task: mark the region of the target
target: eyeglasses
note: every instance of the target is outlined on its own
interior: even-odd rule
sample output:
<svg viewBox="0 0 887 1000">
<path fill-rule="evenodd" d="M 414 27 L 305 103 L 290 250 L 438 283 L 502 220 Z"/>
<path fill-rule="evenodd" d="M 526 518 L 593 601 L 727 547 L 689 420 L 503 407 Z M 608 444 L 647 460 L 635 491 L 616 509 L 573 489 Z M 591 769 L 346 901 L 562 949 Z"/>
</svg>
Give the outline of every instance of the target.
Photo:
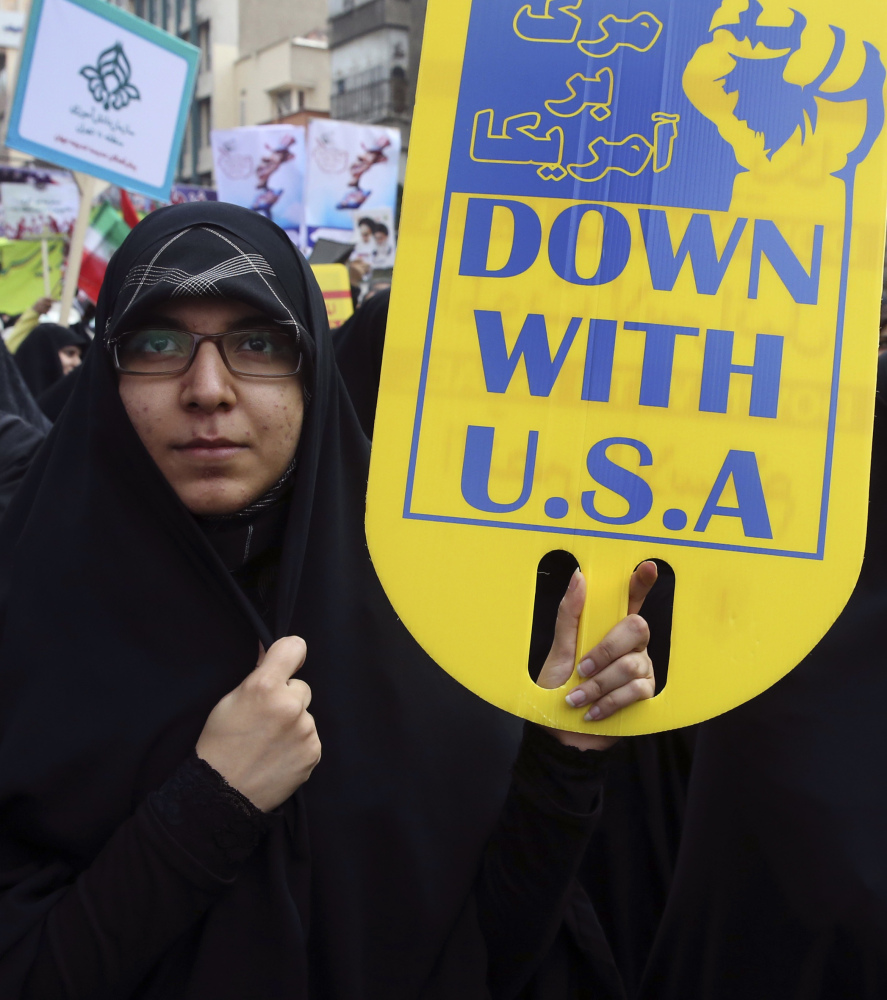
<svg viewBox="0 0 887 1000">
<path fill-rule="evenodd" d="M 202 335 L 180 330 L 147 328 L 122 334 L 110 345 L 117 372 L 135 375 L 169 375 L 185 373 L 190 367 L 203 340 L 216 340 L 224 364 L 231 373 L 256 377 L 279 378 L 299 374 L 302 362 L 302 354 L 299 348 L 300 333 L 273 329 L 257 329 Z"/>
</svg>

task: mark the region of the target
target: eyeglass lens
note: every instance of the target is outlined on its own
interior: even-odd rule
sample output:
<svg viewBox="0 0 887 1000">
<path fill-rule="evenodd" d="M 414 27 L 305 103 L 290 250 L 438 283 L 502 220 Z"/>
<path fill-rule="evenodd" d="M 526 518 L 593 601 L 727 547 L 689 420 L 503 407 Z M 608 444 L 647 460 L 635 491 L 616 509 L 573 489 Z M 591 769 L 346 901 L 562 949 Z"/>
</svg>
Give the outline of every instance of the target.
<svg viewBox="0 0 887 1000">
<path fill-rule="evenodd" d="M 289 332 L 263 329 L 233 332 L 214 338 L 232 370 L 246 375 L 283 375 L 298 373 L 301 357 L 296 338 Z M 194 348 L 195 336 L 187 331 L 146 329 L 125 334 L 116 345 L 117 362 L 120 371 L 143 374 L 168 374 L 182 371 L 187 368 Z"/>
</svg>

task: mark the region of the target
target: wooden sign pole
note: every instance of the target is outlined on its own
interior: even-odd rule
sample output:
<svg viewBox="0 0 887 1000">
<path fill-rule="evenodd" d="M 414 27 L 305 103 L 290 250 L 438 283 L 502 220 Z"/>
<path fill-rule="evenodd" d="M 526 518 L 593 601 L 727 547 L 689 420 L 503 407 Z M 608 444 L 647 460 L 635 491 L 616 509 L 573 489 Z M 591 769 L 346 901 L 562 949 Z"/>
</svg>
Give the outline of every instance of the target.
<svg viewBox="0 0 887 1000">
<path fill-rule="evenodd" d="M 74 175 L 80 190 L 80 204 L 77 218 L 70 243 L 61 301 L 59 324 L 68 327 L 70 312 L 77 286 L 83 254 L 86 233 L 88 228 L 92 202 L 96 190 L 97 178 L 76 171 Z"/>
<path fill-rule="evenodd" d="M 50 276 L 50 268 L 48 248 L 48 243 L 46 238 L 42 238 L 41 243 L 42 269 L 44 286 L 44 295 L 47 299 L 52 297 L 52 292 Z"/>
</svg>

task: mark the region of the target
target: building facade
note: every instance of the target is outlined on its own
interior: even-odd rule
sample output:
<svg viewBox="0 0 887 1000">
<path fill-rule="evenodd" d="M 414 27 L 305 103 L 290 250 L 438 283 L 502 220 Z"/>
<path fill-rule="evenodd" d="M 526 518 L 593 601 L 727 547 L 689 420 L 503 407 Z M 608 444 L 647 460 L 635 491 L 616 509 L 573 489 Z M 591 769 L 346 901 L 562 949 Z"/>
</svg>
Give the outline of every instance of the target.
<svg viewBox="0 0 887 1000">
<path fill-rule="evenodd" d="M 239 0 L 239 56 L 235 65 L 235 86 L 238 102 L 238 125 L 281 123 L 305 124 L 310 117 L 328 117 L 330 109 L 330 66 L 327 33 L 326 0 L 287 0 L 283 2 L 264 0 Z"/>
<path fill-rule="evenodd" d="M 237 108 L 234 84 L 234 67 L 238 54 L 238 0 L 111 0 L 117 5 L 200 48 L 200 60 L 196 91 L 181 153 L 178 178 L 179 182 L 209 186 L 213 184 L 210 133 L 213 128 L 226 128 L 237 124 Z"/>
<path fill-rule="evenodd" d="M 213 163 L 210 137 L 212 130 L 276 122 L 302 122 L 312 116 L 329 116 L 329 56 L 326 35 L 326 0 L 111 0 L 117 5 L 200 48 L 198 82 L 181 154 L 178 180 L 183 183 L 213 186 Z"/>
<path fill-rule="evenodd" d="M 425 18 L 426 0 L 329 0 L 329 26 L 332 118 L 400 128 L 402 139 L 401 181 L 405 167 L 415 95 L 415 84 Z"/>
<path fill-rule="evenodd" d="M 410 0 L 329 0 L 330 69 L 332 90 L 331 115 L 336 119 L 401 128 L 403 139 L 408 139 L 410 112 L 408 98 L 408 75 L 410 51 Z"/>
</svg>

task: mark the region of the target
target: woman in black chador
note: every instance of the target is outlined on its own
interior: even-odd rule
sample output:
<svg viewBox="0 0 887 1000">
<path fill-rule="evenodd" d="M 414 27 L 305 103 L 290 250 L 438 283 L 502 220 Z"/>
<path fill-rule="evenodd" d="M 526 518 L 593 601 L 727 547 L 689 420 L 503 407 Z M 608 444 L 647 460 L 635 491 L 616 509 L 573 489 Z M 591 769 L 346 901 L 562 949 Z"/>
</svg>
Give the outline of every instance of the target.
<svg viewBox="0 0 887 1000">
<path fill-rule="evenodd" d="M 98 308 L 96 336 L 70 400 L 0 525 L 0 995 L 6 1000 L 176 998 L 187 1000 L 443 1000 L 620 997 L 622 987 L 593 910 L 575 880 L 598 808 L 603 738 L 551 732 L 521 724 L 475 698 L 429 661 L 397 620 L 372 569 L 362 531 L 369 449 L 333 361 L 322 298 L 307 266 L 282 231 L 261 216 L 229 205 L 197 204 L 159 210 L 138 225 L 110 263 Z M 624 619 L 579 665 L 589 678 L 568 694 L 576 711 L 608 713 L 654 692 L 645 626 L 637 616 Z M 569 677 L 585 583 L 578 573 L 571 582 L 540 683 L 555 687 Z M 637 609 L 655 574 L 645 563 L 632 582 L 631 609 Z"/>
</svg>

